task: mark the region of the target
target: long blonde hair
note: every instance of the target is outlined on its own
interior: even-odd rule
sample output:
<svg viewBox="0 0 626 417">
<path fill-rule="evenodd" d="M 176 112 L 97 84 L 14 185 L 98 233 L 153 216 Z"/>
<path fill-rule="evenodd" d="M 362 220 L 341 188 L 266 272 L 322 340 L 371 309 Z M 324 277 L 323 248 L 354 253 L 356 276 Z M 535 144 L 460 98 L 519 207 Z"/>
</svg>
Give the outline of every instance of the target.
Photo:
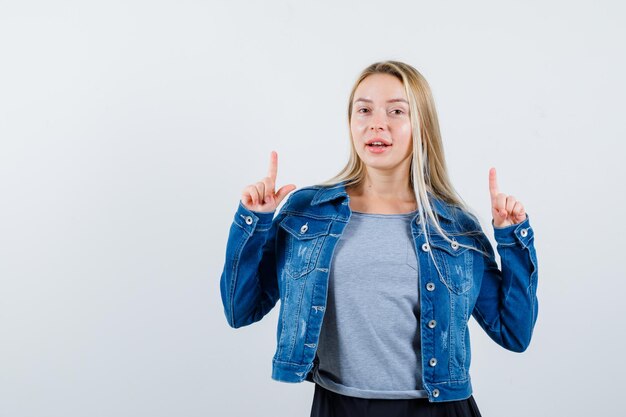
<svg viewBox="0 0 626 417">
<path fill-rule="evenodd" d="M 438 119 L 434 101 L 429 85 L 424 77 L 413 67 L 403 62 L 388 60 L 371 64 L 361 72 L 353 86 L 349 99 L 347 116 L 350 127 L 354 96 L 358 86 L 365 78 L 373 74 L 389 74 L 399 79 L 404 86 L 409 103 L 413 149 L 410 167 L 409 184 L 416 197 L 423 232 L 429 242 L 425 219 L 432 224 L 440 235 L 451 244 L 453 241 L 442 228 L 433 210 L 427 194 L 430 193 L 441 200 L 456 207 L 469 214 L 477 221 L 477 217 L 456 191 L 452 185 L 448 175 Z M 333 185 L 344 180 L 346 186 L 356 186 L 362 183 L 365 177 L 366 167 L 358 155 L 354 146 L 351 130 L 350 128 L 350 155 L 347 164 L 336 176 L 316 185 L 321 186 Z M 457 242 L 461 246 L 477 250 L 484 254 L 480 249 Z M 474 234 L 478 231 L 470 231 L 462 234 Z"/>
</svg>

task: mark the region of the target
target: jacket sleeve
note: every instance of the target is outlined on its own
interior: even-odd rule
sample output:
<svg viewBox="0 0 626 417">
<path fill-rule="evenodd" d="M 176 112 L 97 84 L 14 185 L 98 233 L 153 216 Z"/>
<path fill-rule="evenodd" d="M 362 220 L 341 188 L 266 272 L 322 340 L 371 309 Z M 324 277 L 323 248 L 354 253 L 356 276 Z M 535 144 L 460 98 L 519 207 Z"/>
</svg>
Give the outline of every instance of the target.
<svg viewBox="0 0 626 417">
<path fill-rule="evenodd" d="M 226 318 L 229 325 L 234 328 L 245 326 L 261 320 L 275 305 L 279 298 L 279 288 L 277 275 L 276 254 L 276 239 L 278 224 L 284 216 L 284 209 L 274 218 L 275 212 L 258 212 L 247 209 L 240 200 L 229 233 L 226 249 L 224 266 L 220 281 L 220 292 Z M 290 196 L 284 206 L 288 204 Z"/>
<path fill-rule="evenodd" d="M 538 278 L 537 258 L 534 246 L 534 232 L 530 224 L 529 214 L 523 222 L 500 228 L 494 226 L 494 237 L 497 243 L 497 250 L 501 259 L 501 271 L 498 267 L 492 246 L 476 219 L 482 249 L 490 254 L 485 259 L 485 264 L 481 286 L 472 315 L 489 336 L 493 340 L 501 346 L 515 352 L 524 352 L 530 343 L 538 312 L 537 286 Z"/>
</svg>

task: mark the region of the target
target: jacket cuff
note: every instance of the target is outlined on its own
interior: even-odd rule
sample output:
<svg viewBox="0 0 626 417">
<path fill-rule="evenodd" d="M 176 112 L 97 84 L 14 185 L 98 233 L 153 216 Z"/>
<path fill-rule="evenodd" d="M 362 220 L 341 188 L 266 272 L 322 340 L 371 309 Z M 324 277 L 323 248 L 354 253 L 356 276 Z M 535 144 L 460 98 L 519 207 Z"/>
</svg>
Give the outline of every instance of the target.
<svg viewBox="0 0 626 417">
<path fill-rule="evenodd" d="M 494 237 L 497 243 L 505 246 L 515 245 L 518 241 L 524 248 L 528 246 L 534 235 L 534 232 L 529 222 L 530 216 L 526 213 L 526 219 L 520 223 L 502 227 L 495 227 L 493 219 L 492 219 L 491 223 L 494 230 Z"/>
<path fill-rule="evenodd" d="M 275 211 L 267 212 L 252 211 L 245 207 L 240 200 L 236 211 L 234 221 L 244 229 L 250 233 L 256 228 L 262 230 L 266 230 L 271 227 Z"/>
</svg>

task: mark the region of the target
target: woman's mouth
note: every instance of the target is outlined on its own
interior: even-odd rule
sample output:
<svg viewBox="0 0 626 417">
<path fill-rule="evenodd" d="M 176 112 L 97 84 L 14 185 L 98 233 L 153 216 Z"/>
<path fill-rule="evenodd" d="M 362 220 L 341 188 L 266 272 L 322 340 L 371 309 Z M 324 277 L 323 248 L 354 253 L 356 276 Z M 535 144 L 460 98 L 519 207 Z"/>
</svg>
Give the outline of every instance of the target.
<svg viewBox="0 0 626 417">
<path fill-rule="evenodd" d="M 370 152 L 378 154 L 385 152 L 387 148 L 391 147 L 393 145 L 388 145 L 380 144 L 372 143 L 374 144 L 370 144 L 366 145 L 366 146 Z"/>
</svg>

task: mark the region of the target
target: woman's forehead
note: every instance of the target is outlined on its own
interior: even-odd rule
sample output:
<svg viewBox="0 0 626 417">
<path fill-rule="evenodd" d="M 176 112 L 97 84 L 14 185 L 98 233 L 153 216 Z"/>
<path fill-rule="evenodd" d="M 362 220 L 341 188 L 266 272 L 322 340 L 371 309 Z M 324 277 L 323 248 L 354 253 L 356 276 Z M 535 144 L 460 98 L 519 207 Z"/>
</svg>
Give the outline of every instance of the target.
<svg viewBox="0 0 626 417">
<path fill-rule="evenodd" d="M 367 77 L 360 83 L 355 92 L 354 104 L 358 101 L 369 102 L 379 101 L 386 102 L 407 102 L 406 93 L 402 82 L 395 77 L 387 74 L 375 74 Z"/>
</svg>

